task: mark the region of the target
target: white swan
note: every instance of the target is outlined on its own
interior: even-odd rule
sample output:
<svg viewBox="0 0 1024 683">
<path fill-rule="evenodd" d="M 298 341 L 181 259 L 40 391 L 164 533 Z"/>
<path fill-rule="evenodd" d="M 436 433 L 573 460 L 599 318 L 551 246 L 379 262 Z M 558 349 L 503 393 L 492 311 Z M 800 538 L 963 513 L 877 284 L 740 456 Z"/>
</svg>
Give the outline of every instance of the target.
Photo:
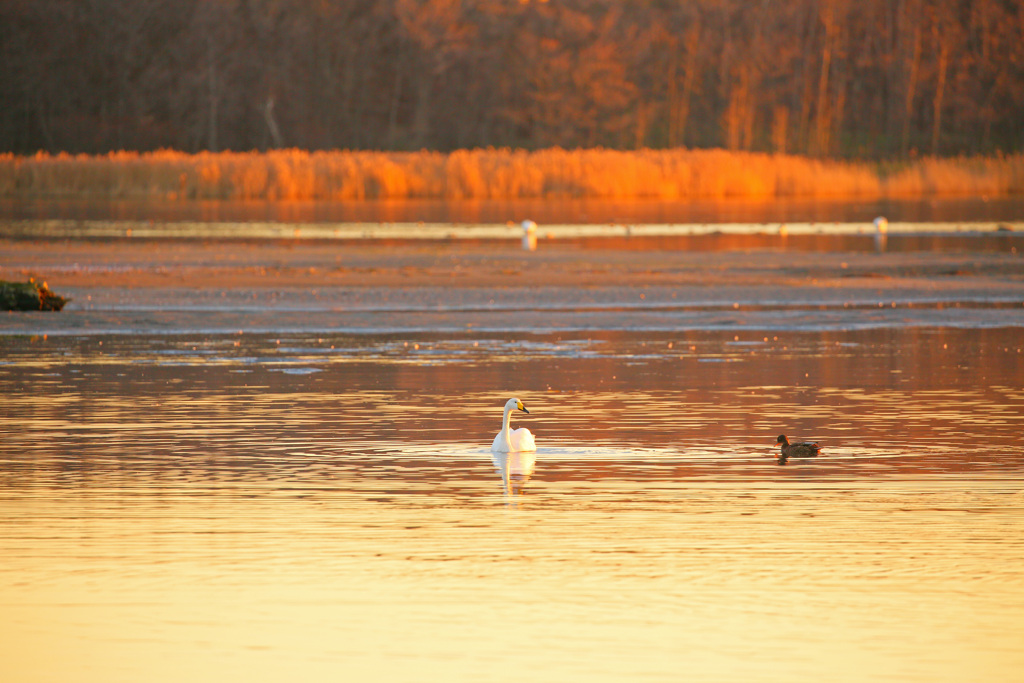
<svg viewBox="0 0 1024 683">
<path fill-rule="evenodd" d="M 876 251 L 881 252 L 885 251 L 887 246 L 888 221 L 885 217 L 879 216 L 874 219 L 873 223 L 876 231 L 874 237 Z"/>
<path fill-rule="evenodd" d="M 501 431 L 496 436 L 492 444 L 492 451 L 502 452 L 531 451 L 536 451 L 534 436 L 527 428 L 523 427 L 510 432 L 509 426 L 511 410 L 519 410 L 529 414 L 529 412 L 518 398 L 511 398 L 505 404 Z"/>
<path fill-rule="evenodd" d="M 521 226 L 523 231 L 522 242 L 522 249 L 532 251 L 536 250 L 537 244 L 537 237 L 536 233 L 537 229 L 537 224 L 531 220 L 523 220 Z"/>
</svg>

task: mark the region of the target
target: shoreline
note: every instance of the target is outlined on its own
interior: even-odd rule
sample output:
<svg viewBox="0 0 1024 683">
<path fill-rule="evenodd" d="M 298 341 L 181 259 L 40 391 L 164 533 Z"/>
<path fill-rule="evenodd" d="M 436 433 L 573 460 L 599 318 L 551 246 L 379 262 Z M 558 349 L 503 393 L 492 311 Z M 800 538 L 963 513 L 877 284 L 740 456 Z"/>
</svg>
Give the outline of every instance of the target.
<svg viewBox="0 0 1024 683">
<path fill-rule="evenodd" d="M 987 287 L 1012 284 L 1024 289 L 1024 252 L 959 250 L 876 251 L 871 249 L 792 250 L 753 243 L 749 249 L 696 250 L 664 248 L 657 240 L 625 239 L 607 242 L 540 242 L 535 252 L 521 249 L 517 240 L 416 240 L 393 242 L 386 240 L 251 240 L 43 239 L 0 239 L 0 278 L 15 281 L 33 277 L 56 286 L 146 288 L 179 287 L 226 289 L 257 287 L 309 287 L 326 286 L 407 289 L 428 286 L 462 289 L 497 287 L 669 287 L 692 286 L 708 289 L 723 285 L 844 288 L 857 281 L 867 281 L 873 289 L 890 290 L 914 281 L 937 289 L 978 281 Z M 1006 233 L 1002 238 L 1023 239 L 1024 233 Z M 655 248 L 623 248 L 631 243 Z M 872 236 L 862 236 L 870 246 Z"/>
<path fill-rule="evenodd" d="M 238 222 L 28 219 L 24 220 L 0 220 L 0 239 L 114 239 L 118 238 L 192 240 L 317 240 L 322 241 L 389 240 L 413 241 L 428 240 L 495 240 L 514 241 L 523 238 L 523 227 L 514 223 L 497 224 L 481 223 L 463 224 L 418 222 L 292 223 L 258 221 Z M 781 222 L 745 223 L 674 223 L 652 224 L 611 223 L 599 224 L 548 224 L 536 227 L 539 240 L 568 240 L 597 238 L 685 237 L 707 235 L 760 235 L 781 237 L 807 235 L 845 236 L 874 236 L 874 226 L 861 222 Z M 1009 236 L 1024 232 L 1024 221 L 968 221 L 914 222 L 904 221 L 888 223 L 888 235 L 948 235 L 999 234 Z"/>
</svg>

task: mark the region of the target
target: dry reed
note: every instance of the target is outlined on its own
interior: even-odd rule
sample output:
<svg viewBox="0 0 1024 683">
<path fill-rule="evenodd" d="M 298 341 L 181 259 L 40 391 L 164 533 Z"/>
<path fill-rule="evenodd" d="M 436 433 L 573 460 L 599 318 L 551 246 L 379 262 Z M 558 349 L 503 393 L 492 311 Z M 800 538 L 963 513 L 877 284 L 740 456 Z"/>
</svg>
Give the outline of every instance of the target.
<svg viewBox="0 0 1024 683">
<path fill-rule="evenodd" d="M 926 158 L 896 165 L 812 159 L 807 157 L 713 150 L 645 150 L 632 152 L 601 149 L 566 150 L 556 148 L 533 151 L 498 149 L 459 150 L 448 154 L 427 151 L 407 153 L 350 151 L 310 152 L 299 150 L 239 153 L 234 152 L 189 154 L 167 150 L 148 153 L 120 152 L 102 156 L 38 155 L 26 157 L 0 154 L 0 198 L 118 198 L 258 200 L 349 200 L 425 198 L 462 199 L 563 198 L 653 199 L 796 198 L 968 195 L 1000 196 L 1024 193 L 1024 155 L 940 159 Z"/>
</svg>

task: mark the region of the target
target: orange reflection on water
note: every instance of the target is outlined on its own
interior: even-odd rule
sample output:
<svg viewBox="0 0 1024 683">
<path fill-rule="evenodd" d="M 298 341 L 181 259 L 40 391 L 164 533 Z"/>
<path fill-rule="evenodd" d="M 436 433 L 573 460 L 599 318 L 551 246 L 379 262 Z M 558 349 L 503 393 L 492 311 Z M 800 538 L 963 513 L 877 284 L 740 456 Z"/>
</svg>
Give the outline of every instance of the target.
<svg viewBox="0 0 1024 683">
<path fill-rule="evenodd" d="M 264 338 L 215 338 L 208 345 L 150 337 L 88 338 L 50 339 L 45 345 L 7 336 L 0 373 L 0 631 L 2 680 L 155 681 L 306 678 L 385 679 L 675 679 L 682 670 L 691 678 L 721 681 L 1012 680 L 1024 665 L 1018 641 L 1024 612 L 1024 452 L 1020 443 L 1024 398 L 1013 329 L 790 334 L 771 343 L 707 332 L 675 335 L 646 332 L 500 339 L 415 337 L 421 356 L 393 336 Z M 510 386 L 531 408 L 517 420 L 537 434 L 538 452 L 509 462 L 488 451 Z M 772 443 L 779 432 L 822 442 L 822 457 L 778 467 Z"/>
</svg>

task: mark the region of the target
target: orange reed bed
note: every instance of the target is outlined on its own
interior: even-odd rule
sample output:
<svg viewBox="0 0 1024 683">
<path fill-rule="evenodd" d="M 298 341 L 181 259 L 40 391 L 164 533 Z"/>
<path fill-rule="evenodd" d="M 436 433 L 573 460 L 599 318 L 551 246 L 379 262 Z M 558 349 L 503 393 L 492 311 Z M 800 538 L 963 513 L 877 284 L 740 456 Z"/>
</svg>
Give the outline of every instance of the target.
<svg viewBox="0 0 1024 683">
<path fill-rule="evenodd" d="M 668 199 L 925 196 L 949 195 L 998 196 L 1024 194 L 1024 155 L 918 160 L 884 164 L 813 159 L 806 157 L 717 150 L 664 150 L 618 151 L 603 149 L 566 150 L 556 148 L 533 151 L 502 149 L 461 150 L 449 153 L 279 150 L 241 153 L 119 152 L 101 156 L 40 154 L 28 157 L 0 154 L 0 198 L 126 198 L 259 200 L 344 200 L 421 198 L 472 199 L 557 198 Z"/>
</svg>

